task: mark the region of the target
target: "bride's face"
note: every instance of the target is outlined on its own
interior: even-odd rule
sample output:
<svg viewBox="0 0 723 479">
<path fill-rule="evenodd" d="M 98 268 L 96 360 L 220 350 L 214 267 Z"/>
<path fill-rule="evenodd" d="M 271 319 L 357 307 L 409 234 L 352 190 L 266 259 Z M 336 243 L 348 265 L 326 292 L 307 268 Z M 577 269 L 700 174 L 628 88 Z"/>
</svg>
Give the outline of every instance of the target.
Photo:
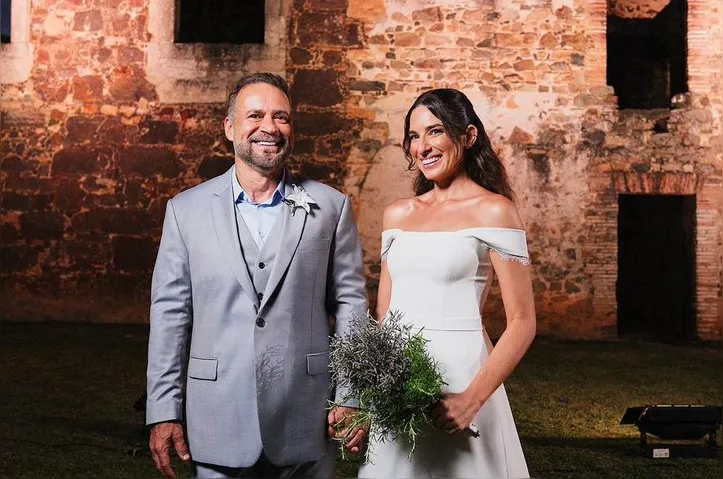
<svg viewBox="0 0 723 479">
<path fill-rule="evenodd" d="M 462 161 L 462 150 L 459 144 L 449 136 L 441 121 L 425 106 L 420 106 L 411 111 L 409 131 L 410 153 L 416 165 L 427 179 L 439 183 L 452 178 L 459 172 Z"/>
</svg>

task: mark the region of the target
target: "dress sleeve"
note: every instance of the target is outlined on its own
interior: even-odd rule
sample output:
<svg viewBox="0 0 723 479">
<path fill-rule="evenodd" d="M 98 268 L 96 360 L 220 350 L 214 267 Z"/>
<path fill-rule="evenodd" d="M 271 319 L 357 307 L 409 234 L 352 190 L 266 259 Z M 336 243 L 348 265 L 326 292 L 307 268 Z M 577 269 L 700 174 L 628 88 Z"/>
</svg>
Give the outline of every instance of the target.
<svg viewBox="0 0 723 479">
<path fill-rule="evenodd" d="M 516 261 L 524 265 L 529 265 L 530 261 L 527 246 L 525 231 L 516 229 L 496 228 L 480 228 L 472 231 L 472 235 L 482 242 L 484 246 L 490 250 L 495 251 L 503 260 Z"/>
<path fill-rule="evenodd" d="M 381 261 L 386 261 L 388 252 L 393 242 L 396 237 L 396 230 L 386 230 L 382 232 L 381 258 Z"/>
</svg>

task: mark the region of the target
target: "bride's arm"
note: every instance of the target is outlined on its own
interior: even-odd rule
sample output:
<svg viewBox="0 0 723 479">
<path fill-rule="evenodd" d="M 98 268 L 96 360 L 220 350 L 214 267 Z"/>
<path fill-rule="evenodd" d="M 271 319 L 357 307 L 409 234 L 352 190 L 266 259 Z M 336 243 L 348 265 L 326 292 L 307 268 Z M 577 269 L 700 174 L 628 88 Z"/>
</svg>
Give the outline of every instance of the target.
<svg viewBox="0 0 723 479">
<path fill-rule="evenodd" d="M 491 261 L 499 282 L 507 320 L 507 327 L 482 367 L 465 391 L 461 393 L 447 395 L 437 413 L 437 418 L 441 426 L 450 432 L 455 432 L 466 428 L 482 406 L 512 372 L 525 354 L 536 334 L 536 319 L 531 279 L 530 266 L 511 260 L 502 258 L 498 253 L 490 251 Z M 507 228 L 522 229 L 522 223 L 513 204 L 506 200 L 497 202 L 493 210 L 494 221 L 490 222 L 489 211 L 486 212 L 485 224 Z"/>
<path fill-rule="evenodd" d="M 388 268 L 386 259 L 381 257 L 381 272 L 378 286 L 376 306 L 375 312 L 377 321 L 381 323 L 387 314 L 391 299 L 392 283 Z M 382 219 L 382 231 L 397 228 L 403 223 L 404 218 L 408 215 L 411 208 L 410 199 L 402 199 L 396 201 L 385 208 Z"/>
<path fill-rule="evenodd" d="M 375 309 L 377 321 L 381 323 L 388 311 L 391 297 L 391 280 L 388 269 L 386 260 L 382 259 L 381 266 L 381 270 L 377 294 L 376 311 Z"/>
<path fill-rule="evenodd" d="M 479 372 L 468 388 L 476 399 L 477 411 L 512 372 L 524 355 L 536 335 L 536 319 L 531 281 L 530 266 L 521 264 L 516 261 L 505 259 L 495 252 L 491 252 L 491 260 L 499 281 L 507 322 L 507 327 Z"/>
</svg>

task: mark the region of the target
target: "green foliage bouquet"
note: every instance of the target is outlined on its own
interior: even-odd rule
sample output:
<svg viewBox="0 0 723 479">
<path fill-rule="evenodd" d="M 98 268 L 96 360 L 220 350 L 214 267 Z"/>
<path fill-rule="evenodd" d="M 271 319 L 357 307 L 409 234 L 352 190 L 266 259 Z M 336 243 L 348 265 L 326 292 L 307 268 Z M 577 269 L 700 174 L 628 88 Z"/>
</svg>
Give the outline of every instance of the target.
<svg viewBox="0 0 723 479">
<path fill-rule="evenodd" d="M 420 332 L 412 333 L 412 326 L 403 324 L 400 320 L 402 315 L 397 312 L 390 312 L 381 324 L 368 314 L 352 318 L 350 330 L 344 336 L 336 336 L 331 340 L 330 362 L 334 384 L 345 391 L 345 397 L 341 399 L 342 403 L 350 399 L 359 400 L 359 410 L 347 427 L 369 427 L 369 442 L 383 442 L 389 439 L 402 439 L 409 443 L 413 452 L 418 437 L 425 427 L 431 423 L 431 413 L 434 406 L 442 397 L 441 387 L 445 384 L 437 365 L 426 349 L 427 341 Z M 366 461 L 371 452 L 367 449 Z"/>
</svg>

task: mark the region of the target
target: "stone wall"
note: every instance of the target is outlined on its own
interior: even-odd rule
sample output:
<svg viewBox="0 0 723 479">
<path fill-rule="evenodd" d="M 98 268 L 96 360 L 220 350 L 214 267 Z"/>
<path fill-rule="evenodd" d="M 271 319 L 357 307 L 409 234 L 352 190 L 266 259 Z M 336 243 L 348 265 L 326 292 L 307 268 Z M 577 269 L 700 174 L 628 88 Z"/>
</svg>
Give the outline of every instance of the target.
<svg viewBox="0 0 723 479">
<path fill-rule="evenodd" d="M 400 149 L 403 116 L 419 92 L 436 86 L 462 89 L 472 100 L 510 174 L 528 234 L 540 331 L 563 337 L 615 337 L 616 222 L 618 193 L 697 193 L 698 333 L 705 338 L 720 337 L 720 302 L 723 271 L 720 114 L 723 37 L 719 4 L 713 0 L 688 0 L 689 94 L 682 95 L 671 112 L 618 111 L 613 90 L 606 85 L 605 23 L 610 7 L 634 15 L 664 7 L 667 2 L 548 0 L 267 0 L 275 22 L 265 47 L 175 46 L 166 20 L 173 0 L 33 0 L 30 18 L 33 65 L 28 79 L 2 84 L 0 139 L 0 297 L 3 318 L 108 321 L 144 321 L 147 315 L 150 276 L 166 200 L 183 189 L 222 172 L 231 164 L 231 152 L 222 134 L 223 98 L 232 79 L 247 71 L 263 69 L 287 75 L 295 103 L 296 146 L 292 168 L 350 193 L 360 226 L 372 299 L 379 271 L 380 220 L 384 205 L 409 193 L 412 178 Z M 505 326 L 498 291 L 493 291 L 484 315 L 494 336 Z"/>
<path fill-rule="evenodd" d="M 651 173 L 655 183 L 669 185 L 646 193 L 686 193 L 687 174 L 695 174 L 692 190 L 698 194 L 698 333 L 709 339 L 720 335 L 720 312 L 713 298 L 721 296 L 721 203 L 720 124 L 716 107 L 721 93 L 719 76 L 711 75 L 696 84 L 695 94 L 684 96 L 669 117 L 667 133 L 654 134 L 654 123 L 644 113 L 619 115 L 612 89 L 605 85 L 605 22 L 608 12 L 606 2 L 551 1 L 456 1 L 410 2 L 376 0 L 365 4 L 365 10 L 349 8 L 349 16 L 364 22 L 365 48 L 349 51 L 350 102 L 364 124 L 360 146 L 351 150 L 346 189 L 358 199 L 360 220 L 369 276 L 374 279 L 379 270 L 380 210 L 393 199 L 410 194 L 410 174 L 404 172 L 405 162 L 400 150 L 403 114 L 420 92 L 433 87 L 460 88 L 471 98 L 511 176 L 526 226 L 534 268 L 534 282 L 540 331 L 570 337 L 616 337 L 614 284 L 617 272 L 617 194 L 629 191 L 615 187 L 617 175 L 667 171 L 668 182 Z M 701 35 L 720 35 L 720 24 L 700 17 L 712 4 L 692 3 L 689 27 L 693 40 Z M 504 328 L 503 307 L 494 290 L 484 314 L 494 336 Z M 693 52 L 691 68 L 700 68 L 695 59 L 701 53 Z"/>
</svg>

